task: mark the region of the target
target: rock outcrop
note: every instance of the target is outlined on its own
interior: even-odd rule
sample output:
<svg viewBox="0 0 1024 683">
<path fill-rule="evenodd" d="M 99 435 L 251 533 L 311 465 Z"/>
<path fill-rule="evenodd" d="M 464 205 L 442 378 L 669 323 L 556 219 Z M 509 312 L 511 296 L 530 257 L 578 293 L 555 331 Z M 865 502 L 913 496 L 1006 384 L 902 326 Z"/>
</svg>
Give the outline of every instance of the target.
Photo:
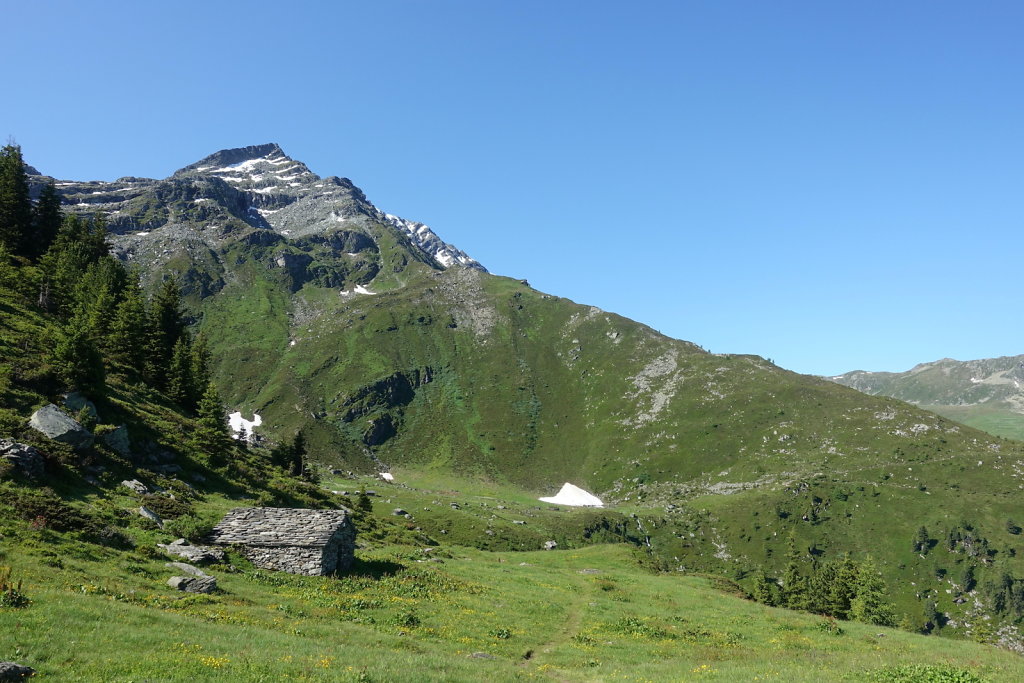
<svg viewBox="0 0 1024 683">
<path fill-rule="evenodd" d="M 10 439 L 2 439 L 0 443 L 0 458 L 10 462 L 25 475 L 33 479 L 42 476 L 44 472 L 44 463 L 41 453 L 32 446 L 16 442 Z"/>
<path fill-rule="evenodd" d="M 94 436 L 75 420 L 62 411 L 55 404 L 48 404 L 35 412 L 30 419 L 30 426 L 37 431 L 54 440 L 71 445 L 74 449 L 83 449 L 92 446 L 94 442 Z"/>
</svg>

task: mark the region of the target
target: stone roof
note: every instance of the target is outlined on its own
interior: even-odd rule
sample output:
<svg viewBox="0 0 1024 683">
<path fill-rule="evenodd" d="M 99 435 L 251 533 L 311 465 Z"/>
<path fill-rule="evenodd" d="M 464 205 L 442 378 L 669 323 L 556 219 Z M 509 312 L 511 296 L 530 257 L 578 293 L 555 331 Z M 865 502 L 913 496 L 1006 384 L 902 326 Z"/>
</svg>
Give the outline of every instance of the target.
<svg viewBox="0 0 1024 683">
<path fill-rule="evenodd" d="M 326 545 L 336 531 L 344 525 L 351 523 L 346 510 L 323 510 L 284 508 L 235 508 L 229 512 L 207 537 L 209 542 L 223 545 L 236 544 L 251 546 L 290 546 L 313 547 Z"/>
</svg>

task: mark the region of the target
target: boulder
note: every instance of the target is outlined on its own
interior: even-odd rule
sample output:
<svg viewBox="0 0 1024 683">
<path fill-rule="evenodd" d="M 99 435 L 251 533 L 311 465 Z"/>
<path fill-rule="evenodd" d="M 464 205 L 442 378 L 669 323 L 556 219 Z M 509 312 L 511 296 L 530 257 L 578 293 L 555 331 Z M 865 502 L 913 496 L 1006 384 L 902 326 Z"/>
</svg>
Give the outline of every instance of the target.
<svg viewBox="0 0 1024 683">
<path fill-rule="evenodd" d="M 0 682 L 5 682 L 22 681 L 32 676 L 36 673 L 34 669 L 10 661 L 0 662 Z"/>
<path fill-rule="evenodd" d="M 149 488 L 142 482 L 136 479 L 130 480 L 123 480 L 120 485 L 125 487 L 140 495 L 143 495 L 149 493 Z"/>
<path fill-rule="evenodd" d="M 184 577 L 176 576 L 168 580 L 168 585 L 178 590 L 194 593 L 210 593 L 217 589 L 216 578 L 209 576 L 188 576 Z"/>
<path fill-rule="evenodd" d="M 77 414 L 81 412 L 84 408 L 93 420 L 98 420 L 98 413 L 95 404 L 78 391 L 74 391 L 64 395 L 64 406 L 72 413 Z"/>
<path fill-rule="evenodd" d="M 553 540 L 549 540 L 544 543 L 543 548 L 546 550 L 552 550 L 558 547 L 557 542 Z"/>
<path fill-rule="evenodd" d="M 169 544 L 158 544 L 159 547 L 169 554 L 178 556 L 195 563 L 214 562 L 221 562 L 226 558 L 223 550 L 206 546 L 197 546 L 191 545 L 184 539 L 178 539 Z"/>
<path fill-rule="evenodd" d="M 29 423 L 32 428 L 53 440 L 68 444 L 77 449 L 89 448 L 94 443 L 94 436 L 82 427 L 79 423 L 62 411 L 55 404 L 49 404 L 38 410 L 32 415 Z"/>
<path fill-rule="evenodd" d="M 163 520 L 159 515 L 143 505 L 138 509 L 138 513 L 142 516 L 155 522 L 159 527 L 163 528 Z"/>
<path fill-rule="evenodd" d="M 44 474 L 44 463 L 41 453 L 33 447 L 25 444 L 18 443 L 10 439 L 1 439 L 0 444 L 0 458 L 8 461 L 30 478 L 38 478 Z"/>
<path fill-rule="evenodd" d="M 208 577 L 209 575 L 204 572 L 199 568 L 187 563 L 181 562 L 167 562 L 164 566 L 198 577 Z"/>
<path fill-rule="evenodd" d="M 131 444 L 127 429 L 123 424 L 114 430 L 106 434 L 102 437 L 105 444 L 110 448 L 122 456 L 127 457 L 131 457 Z"/>
</svg>

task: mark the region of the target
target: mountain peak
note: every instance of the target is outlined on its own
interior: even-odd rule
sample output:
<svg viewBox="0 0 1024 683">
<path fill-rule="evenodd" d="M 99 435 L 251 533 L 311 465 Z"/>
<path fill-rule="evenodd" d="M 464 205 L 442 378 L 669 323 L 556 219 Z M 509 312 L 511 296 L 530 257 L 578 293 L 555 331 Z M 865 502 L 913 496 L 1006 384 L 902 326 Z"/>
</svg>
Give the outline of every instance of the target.
<svg viewBox="0 0 1024 683">
<path fill-rule="evenodd" d="M 237 148 L 221 150 L 177 171 L 175 175 L 191 171 L 234 166 L 248 161 L 265 160 L 291 160 L 276 142 Z"/>
</svg>

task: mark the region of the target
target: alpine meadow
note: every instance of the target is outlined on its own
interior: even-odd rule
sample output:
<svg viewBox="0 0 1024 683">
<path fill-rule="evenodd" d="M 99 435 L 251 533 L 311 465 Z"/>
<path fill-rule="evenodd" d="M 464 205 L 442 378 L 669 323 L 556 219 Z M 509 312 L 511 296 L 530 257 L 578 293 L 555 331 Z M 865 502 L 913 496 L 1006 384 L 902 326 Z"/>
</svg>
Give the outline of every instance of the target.
<svg viewBox="0 0 1024 683">
<path fill-rule="evenodd" d="M 337 681 L 1024 681 L 1024 509 L 1024 445 L 1019 428 L 990 434 L 983 416 L 939 411 L 943 396 L 887 392 L 872 376 L 836 378 L 874 395 L 819 377 L 793 373 L 760 356 L 712 353 L 614 313 L 536 290 L 527 281 L 497 275 L 423 224 L 383 212 L 347 177 L 322 177 L 274 143 L 218 151 L 160 180 L 127 176 L 112 182 L 57 179 L 27 164 L 19 146 L 9 143 L 0 154 L 0 661 L 0 680 Z M 268 569 L 262 556 L 303 544 L 279 538 L 268 551 L 215 542 L 214 528 L 236 507 L 339 512 L 355 529 L 350 567 L 327 573 Z M 1017 360 L 986 375 L 1020 378 Z"/>
</svg>

